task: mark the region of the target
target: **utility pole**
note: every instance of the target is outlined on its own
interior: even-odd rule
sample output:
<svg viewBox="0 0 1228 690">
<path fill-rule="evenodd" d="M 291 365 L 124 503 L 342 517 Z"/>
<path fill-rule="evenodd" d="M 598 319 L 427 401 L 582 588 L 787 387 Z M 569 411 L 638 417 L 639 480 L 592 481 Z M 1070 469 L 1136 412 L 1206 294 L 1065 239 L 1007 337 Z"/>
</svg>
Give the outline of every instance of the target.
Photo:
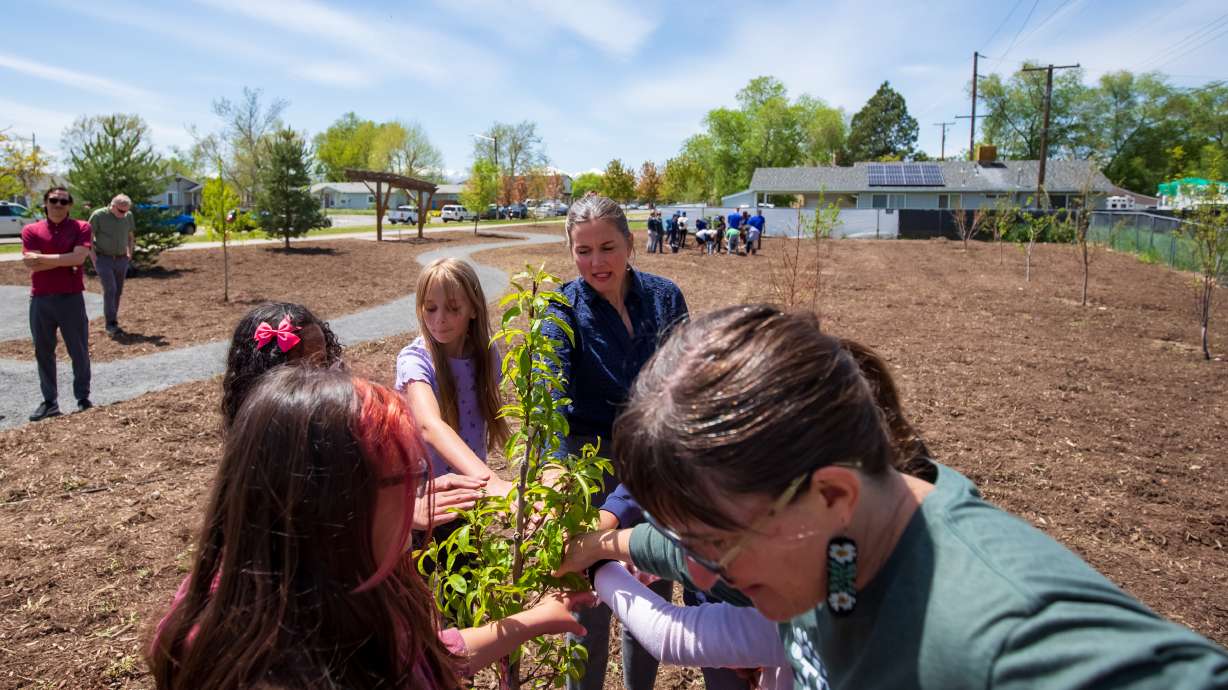
<svg viewBox="0 0 1228 690">
<path fill-rule="evenodd" d="M 976 114 L 978 80 L 978 64 L 979 52 L 974 51 L 974 58 L 972 80 L 971 107 L 970 126 L 969 161 L 976 161 L 975 144 Z"/>
<path fill-rule="evenodd" d="M 1038 206 L 1044 201 L 1046 208 L 1048 205 L 1044 189 L 1045 177 L 1046 173 L 1048 138 L 1050 122 L 1051 101 L 1053 80 L 1053 70 L 1058 69 L 1066 69 L 1079 68 L 1079 64 L 1060 66 L 1050 64 L 1045 67 L 1022 68 L 1022 72 L 1046 71 L 1046 86 L 1044 102 L 1043 125 L 1041 133 L 1040 150 L 1037 184 L 1037 202 Z"/>
<path fill-rule="evenodd" d="M 942 127 L 942 131 L 940 160 L 945 162 L 945 141 L 947 128 L 957 123 L 953 122 L 941 122 L 939 123 L 933 123 L 933 125 Z"/>
</svg>

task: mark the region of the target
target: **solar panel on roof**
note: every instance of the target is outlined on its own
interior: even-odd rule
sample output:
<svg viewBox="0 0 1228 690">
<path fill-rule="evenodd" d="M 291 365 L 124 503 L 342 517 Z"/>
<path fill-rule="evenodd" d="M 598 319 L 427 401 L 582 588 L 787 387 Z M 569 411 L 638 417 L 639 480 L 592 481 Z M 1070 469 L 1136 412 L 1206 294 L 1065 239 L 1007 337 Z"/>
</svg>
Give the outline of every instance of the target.
<svg viewBox="0 0 1228 690">
<path fill-rule="evenodd" d="M 944 186 L 944 180 L 940 166 L 933 163 L 897 163 L 887 164 L 878 163 L 868 165 L 868 186 Z"/>
</svg>

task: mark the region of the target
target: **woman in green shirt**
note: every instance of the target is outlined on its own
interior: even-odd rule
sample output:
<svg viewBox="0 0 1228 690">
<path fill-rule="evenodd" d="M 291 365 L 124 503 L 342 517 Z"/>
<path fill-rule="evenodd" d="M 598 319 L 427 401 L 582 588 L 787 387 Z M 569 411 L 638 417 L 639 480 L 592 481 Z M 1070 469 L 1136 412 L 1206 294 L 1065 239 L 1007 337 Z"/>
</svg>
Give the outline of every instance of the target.
<svg viewBox="0 0 1228 690">
<path fill-rule="evenodd" d="M 1191 631 L 1160 618 L 1048 536 L 984 501 L 967 478 L 924 457 L 894 399 L 894 387 L 884 365 L 868 350 L 822 333 L 814 315 L 784 312 L 769 306 L 739 306 L 708 314 L 676 329 L 638 376 L 630 403 L 614 427 L 614 455 L 619 475 L 653 522 L 631 530 L 591 533 L 572 540 L 564 570 L 576 570 L 604 557 L 628 560 L 642 570 L 703 588 L 728 601 L 751 604 L 778 623 L 798 688 L 1197 688 L 1228 687 L 1228 652 Z"/>
</svg>

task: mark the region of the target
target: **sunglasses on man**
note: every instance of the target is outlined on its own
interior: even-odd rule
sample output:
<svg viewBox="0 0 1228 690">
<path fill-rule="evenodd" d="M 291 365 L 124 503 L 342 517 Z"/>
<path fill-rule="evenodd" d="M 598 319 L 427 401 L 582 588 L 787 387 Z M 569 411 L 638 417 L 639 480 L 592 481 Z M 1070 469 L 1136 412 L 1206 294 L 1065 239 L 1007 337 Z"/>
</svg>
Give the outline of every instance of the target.
<svg viewBox="0 0 1228 690">
<path fill-rule="evenodd" d="M 46 200 L 48 205 L 68 206 L 73 204 L 73 200 L 71 198 L 63 197 L 50 197 Z"/>
</svg>

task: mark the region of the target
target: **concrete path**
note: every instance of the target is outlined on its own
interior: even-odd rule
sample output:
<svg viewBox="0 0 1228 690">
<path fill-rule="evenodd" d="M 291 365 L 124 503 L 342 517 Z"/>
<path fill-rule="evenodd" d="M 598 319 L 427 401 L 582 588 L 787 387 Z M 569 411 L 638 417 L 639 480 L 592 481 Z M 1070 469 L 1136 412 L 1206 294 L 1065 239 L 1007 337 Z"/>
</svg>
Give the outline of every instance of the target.
<svg viewBox="0 0 1228 690">
<path fill-rule="evenodd" d="M 220 340 L 119 361 L 95 363 L 92 368 L 92 399 L 95 404 L 102 405 L 130 399 L 148 392 L 165 389 L 182 383 L 210 378 L 223 372 L 228 341 Z M 417 330 L 415 296 L 411 294 L 388 303 L 331 320 L 330 325 L 345 346 Z M 27 424 L 28 416 L 39 403 L 39 387 L 36 367 L 32 361 L 0 360 L 0 430 Z M 506 240 L 454 247 L 446 247 L 420 255 L 417 260 L 424 265 L 440 257 L 469 258 L 473 253 L 513 246 L 560 242 L 561 236 L 532 233 L 508 232 L 522 240 Z M 509 276 L 499 268 L 473 262 L 487 297 L 493 299 L 503 294 L 508 287 Z M 61 409 L 66 412 L 76 408 L 71 393 L 71 365 L 65 358 L 57 362 Z M 58 354 L 63 355 L 62 345 Z"/>
<path fill-rule="evenodd" d="M 373 231 L 340 233 L 333 235 L 314 235 L 291 239 L 292 244 L 338 240 L 375 240 L 377 234 Z M 383 234 L 386 239 L 393 239 L 399 236 L 408 238 L 416 236 L 416 226 L 394 226 L 385 223 Z M 252 246 L 277 245 L 284 244 L 282 239 L 253 238 L 228 242 L 231 249 Z M 521 231 L 517 228 L 524 228 L 528 223 L 479 225 L 479 232 L 497 231 L 501 232 L 514 231 L 513 234 Z M 180 251 L 221 248 L 221 241 L 186 243 L 169 251 Z M 460 224 L 453 226 L 435 226 L 424 229 L 424 234 L 433 234 L 473 229 L 472 224 Z M 0 262 L 9 261 L 19 261 L 22 257 L 20 252 L 0 253 Z M 566 219 L 560 219 L 536 221 L 539 224 L 562 224 Z M 368 225 L 374 225 L 374 218 L 370 216 Z"/>
<path fill-rule="evenodd" d="M 30 338 L 29 314 L 30 294 L 30 287 L 0 285 L 0 341 Z M 103 297 L 99 294 L 87 292 L 84 295 L 88 319 L 92 320 L 103 316 Z"/>
</svg>

